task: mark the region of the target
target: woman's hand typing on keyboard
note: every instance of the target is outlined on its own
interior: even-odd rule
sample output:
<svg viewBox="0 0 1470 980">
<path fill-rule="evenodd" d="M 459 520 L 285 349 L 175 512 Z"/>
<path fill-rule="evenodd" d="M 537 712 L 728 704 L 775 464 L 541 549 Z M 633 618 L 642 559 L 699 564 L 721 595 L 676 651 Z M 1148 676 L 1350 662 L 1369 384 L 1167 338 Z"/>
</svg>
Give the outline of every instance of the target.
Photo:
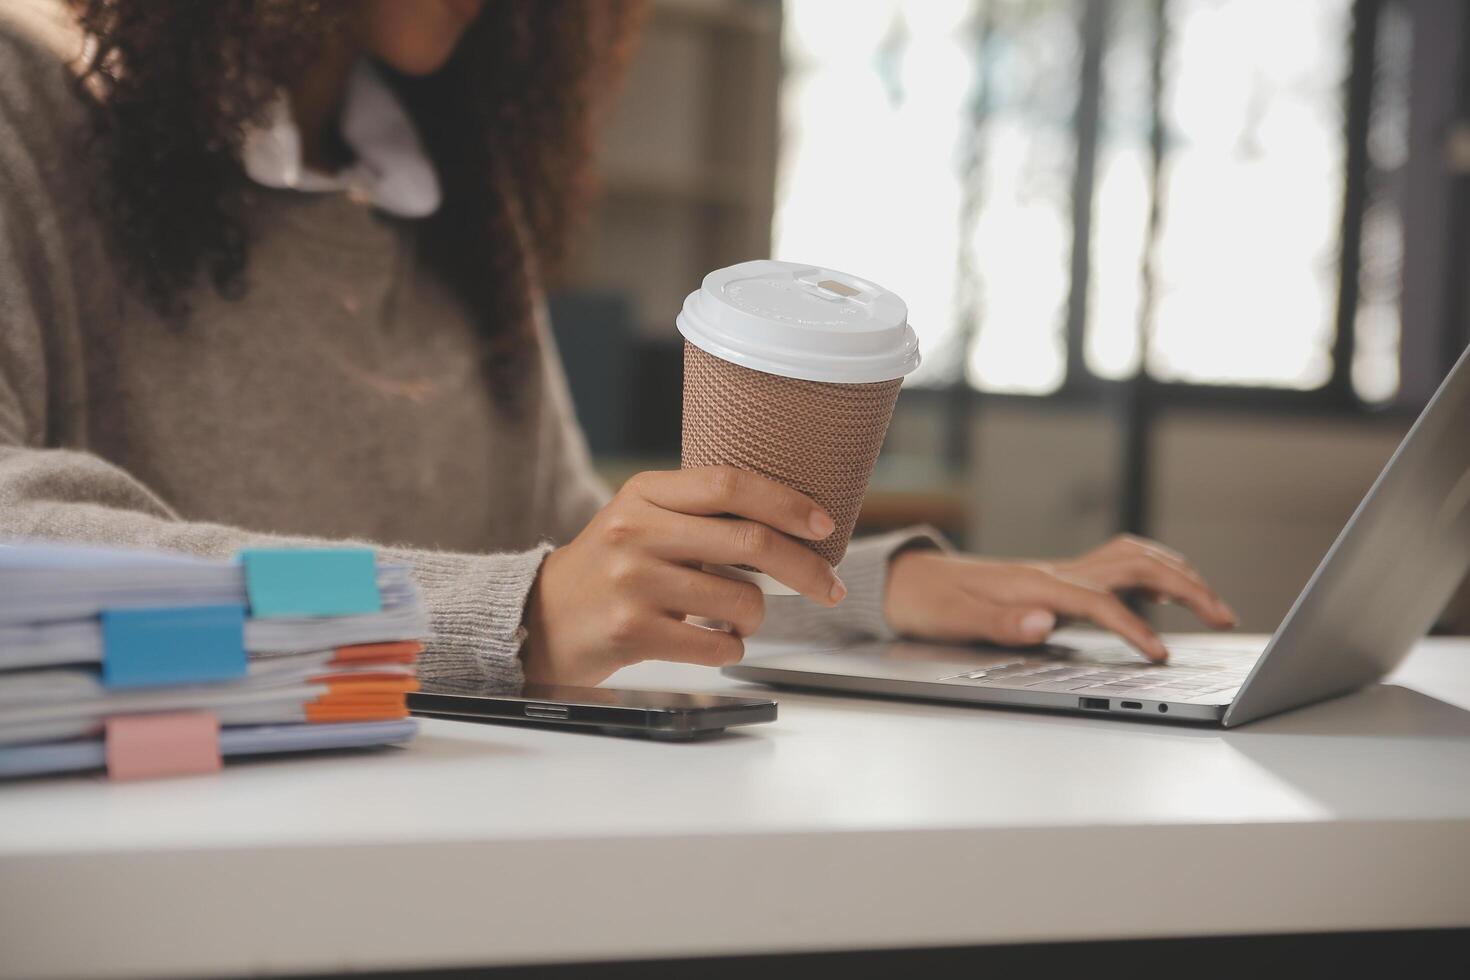
<svg viewBox="0 0 1470 980">
<path fill-rule="evenodd" d="M 1063 619 L 1085 620 L 1117 634 L 1151 660 L 1166 661 L 1168 652 L 1155 631 L 1120 600 L 1119 593 L 1137 592 L 1159 602 L 1177 602 L 1191 609 L 1203 622 L 1218 630 L 1235 627 L 1238 617 L 1183 557 L 1155 542 L 1125 534 L 1074 560 L 1052 562 L 988 560 L 928 550 L 902 551 L 891 561 L 884 611 L 892 628 L 911 637 L 952 642 L 985 641 L 1009 645 L 1029 645 L 1044 642 Z"/>
</svg>

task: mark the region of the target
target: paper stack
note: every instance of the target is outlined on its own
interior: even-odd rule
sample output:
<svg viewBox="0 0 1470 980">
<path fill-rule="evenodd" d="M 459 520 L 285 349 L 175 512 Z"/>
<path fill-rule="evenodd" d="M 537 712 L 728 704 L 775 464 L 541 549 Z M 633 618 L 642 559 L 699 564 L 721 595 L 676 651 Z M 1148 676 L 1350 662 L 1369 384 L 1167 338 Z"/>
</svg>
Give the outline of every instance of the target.
<svg viewBox="0 0 1470 980">
<path fill-rule="evenodd" d="M 371 549 L 250 549 L 228 562 L 163 553 L 24 542 L 0 545 L 0 777 L 103 768 L 116 780 L 212 771 L 228 756 L 385 744 L 410 740 L 417 727 L 408 717 L 404 696 L 417 687 L 414 665 L 428 631 L 428 618 L 407 567 L 379 563 Z"/>
</svg>

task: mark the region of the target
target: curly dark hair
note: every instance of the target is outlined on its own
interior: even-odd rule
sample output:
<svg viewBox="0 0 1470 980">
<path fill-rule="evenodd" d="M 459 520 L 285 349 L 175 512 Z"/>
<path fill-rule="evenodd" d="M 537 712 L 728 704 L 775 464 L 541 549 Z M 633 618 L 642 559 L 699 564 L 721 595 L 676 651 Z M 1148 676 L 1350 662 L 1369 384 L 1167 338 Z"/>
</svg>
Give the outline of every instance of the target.
<svg viewBox="0 0 1470 980">
<path fill-rule="evenodd" d="M 461 296 L 481 329 L 498 399 L 514 389 L 521 361 L 532 346 L 527 278 L 551 274 L 564 256 L 573 227 L 591 197 L 594 122 L 607 93 L 623 71 L 646 0 L 497 0 L 486 5 L 444 68 L 422 79 L 386 74 L 409 108 L 442 181 L 445 204 L 427 223 L 427 258 Z M 346 26 L 345 0 L 70 0 L 91 46 L 79 84 L 93 110 L 94 138 L 107 176 L 98 201 L 124 263 L 147 299 L 164 314 L 185 313 L 183 295 L 204 273 L 227 298 L 245 290 L 249 246 L 240 207 L 243 184 L 238 154 L 246 127 L 259 120 L 278 90 Z"/>
</svg>

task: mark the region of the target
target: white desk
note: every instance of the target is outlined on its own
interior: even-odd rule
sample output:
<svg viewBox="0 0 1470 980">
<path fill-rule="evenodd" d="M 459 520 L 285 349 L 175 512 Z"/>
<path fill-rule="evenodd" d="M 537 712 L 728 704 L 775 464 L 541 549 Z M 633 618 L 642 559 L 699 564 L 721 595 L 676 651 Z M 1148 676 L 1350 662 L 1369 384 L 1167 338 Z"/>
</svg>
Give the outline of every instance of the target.
<svg viewBox="0 0 1470 980">
<path fill-rule="evenodd" d="M 589 735 L 432 721 L 408 749 L 234 765 L 214 776 L 112 786 L 99 777 L 34 781 L 0 788 L 0 973 L 18 976 L 161 975 L 397 968 L 1038 941 L 1470 926 L 1470 642 L 1428 641 L 1389 685 L 1232 732 L 939 705 L 782 693 L 780 722 L 702 744 L 662 744 Z M 714 690 L 735 686 L 702 669 L 645 664 L 616 679 L 623 685 Z"/>
</svg>

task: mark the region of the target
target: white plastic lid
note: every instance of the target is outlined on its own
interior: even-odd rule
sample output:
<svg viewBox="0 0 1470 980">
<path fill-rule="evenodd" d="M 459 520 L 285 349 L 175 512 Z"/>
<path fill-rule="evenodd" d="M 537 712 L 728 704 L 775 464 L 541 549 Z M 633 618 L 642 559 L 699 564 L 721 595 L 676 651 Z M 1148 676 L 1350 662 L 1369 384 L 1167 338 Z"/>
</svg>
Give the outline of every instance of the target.
<svg viewBox="0 0 1470 980">
<path fill-rule="evenodd" d="M 865 383 L 885 381 L 905 376 L 920 364 L 917 336 L 907 321 L 907 306 L 899 296 L 867 280 L 831 269 L 774 260 L 756 260 L 713 271 L 704 278 L 701 289 L 689 294 L 675 323 L 687 341 L 712 355 L 755 370 L 780 376 L 828 383 Z"/>
</svg>

